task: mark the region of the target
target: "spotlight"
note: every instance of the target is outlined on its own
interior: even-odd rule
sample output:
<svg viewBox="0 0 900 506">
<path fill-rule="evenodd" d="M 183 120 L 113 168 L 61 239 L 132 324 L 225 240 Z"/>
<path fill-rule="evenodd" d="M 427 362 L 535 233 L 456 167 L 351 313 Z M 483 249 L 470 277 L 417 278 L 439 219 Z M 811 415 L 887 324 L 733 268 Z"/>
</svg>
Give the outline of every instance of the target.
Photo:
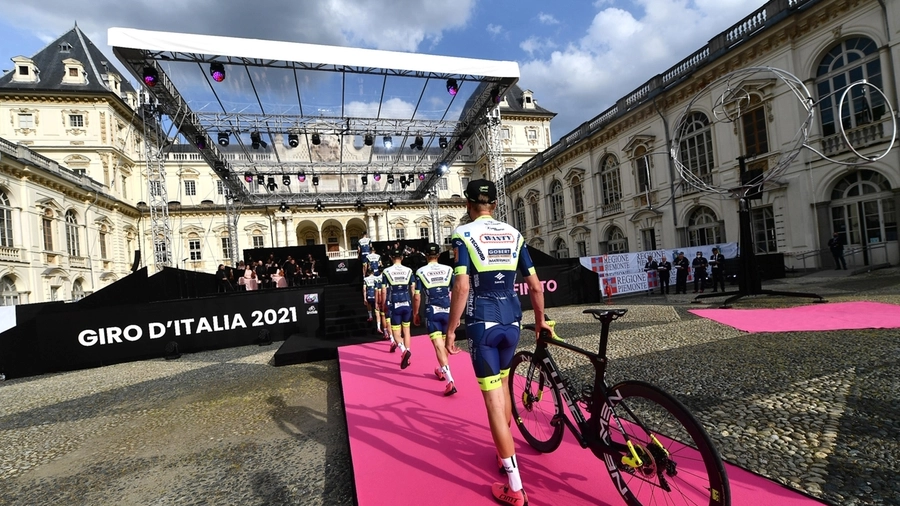
<svg viewBox="0 0 900 506">
<path fill-rule="evenodd" d="M 146 86 L 151 88 L 156 86 L 159 81 L 159 77 L 158 72 L 154 67 L 145 67 L 143 71 L 143 81 Z"/>
<path fill-rule="evenodd" d="M 226 167 L 225 163 L 220 161 L 216 161 L 215 163 L 214 161 L 214 170 L 217 172 L 224 172 L 226 171 Z"/>
<path fill-rule="evenodd" d="M 389 185 L 393 185 L 395 181 L 394 176 L 393 174 L 389 174 L 387 180 L 387 181 Z"/>
<path fill-rule="evenodd" d="M 393 148 L 392 147 L 392 137 L 390 136 L 384 136 L 383 139 L 383 144 L 384 148 L 389 149 Z"/>
<path fill-rule="evenodd" d="M 320 145 L 321 143 L 321 139 L 319 134 L 317 133 L 313 133 L 311 137 L 311 141 L 313 145 Z"/>
<path fill-rule="evenodd" d="M 451 78 L 447 80 L 446 86 L 448 93 L 452 96 L 456 96 L 458 92 L 459 88 L 458 82 L 455 78 Z"/>
<path fill-rule="evenodd" d="M 306 177 L 305 173 L 301 171 L 297 175 L 298 180 L 302 183 L 305 182 L 306 178 Z"/>
<path fill-rule="evenodd" d="M 320 211 L 324 210 L 324 206 L 320 198 L 316 200 L 316 205 L 315 207 L 316 211 Z"/>
<path fill-rule="evenodd" d="M 361 181 L 363 186 L 366 186 L 368 182 L 368 176 L 364 174 L 364 175 L 361 176 Z"/>
<path fill-rule="evenodd" d="M 377 172 L 373 174 L 373 177 L 374 181 L 379 182 L 381 179 L 381 174 Z"/>
<path fill-rule="evenodd" d="M 277 189 L 277 185 L 275 181 L 275 178 L 270 176 L 271 177 L 268 177 L 267 187 L 269 191 L 273 192 Z"/>
<path fill-rule="evenodd" d="M 449 168 L 447 164 L 440 164 L 438 168 L 438 174 L 442 176 L 447 174 L 449 172 Z"/>
<path fill-rule="evenodd" d="M 282 180 L 282 185 L 288 187 L 286 186 L 290 186 L 291 182 L 291 180 L 290 176 L 286 175 L 283 175 Z"/>
<path fill-rule="evenodd" d="M 502 102 L 502 98 L 503 98 L 500 92 L 499 88 L 493 88 L 490 95 L 492 103 L 498 104 Z"/>
<path fill-rule="evenodd" d="M 458 151 L 462 151 L 465 145 L 466 140 L 462 138 L 460 138 L 456 141 L 455 145 L 455 149 Z"/>
<path fill-rule="evenodd" d="M 265 178 L 262 174 L 258 174 L 260 175 L 257 175 L 257 184 L 260 185 L 265 185 Z"/>
<path fill-rule="evenodd" d="M 374 136 L 371 134 L 365 134 L 364 139 L 364 144 L 367 146 L 372 146 L 374 142 Z"/>
<path fill-rule="evenodd" d="M 312 180 L 312 182 L 314 186 L 318 186 L 319 184 L 319 176 L 315 175 L 313 175 Z"/>
<path fill-rule="evenodd" d="M 198 135 L 195 139 L 195 143 L 196 147 L 200 150 L 204 150 L 207 148 L 206 137 L 203 135 Z"/>
<path fill-rule="evenodd" d="M 254 179 L 253 174 L 249 171 L 244 173 L 244 178 L 247 183 L 252 183 Z"/>
<path fill-rule="evenodd" d="M 297 134 L 290 133 L 289 135 L 288 133 L 288 143 L 289 147 L 294 148 L 298 147 L 299 143 L 299 138 Z"/>
<path fill-rule="evenodd" d="M 424 145 L 424 140 L 422 136 L 418 135 L 417 135 L 414 140 L 413 144 L 410 145 L 410 148 L 413 149 L 422 150 Z"/>
<path fill-rule="evenodd" d="M 418 177 L 420 181 L 424 181 L 426 176 L 425 175 L 425 174 L 420 172 L 418 175 Z"/>
<path fill-rule="evenodd" d="M 389 209 L 394 209 L 395 205 L 395 204 L 392 198 L 390 198 L 388 202 L 388 205 Z"/>
<path fill-rule="evenodd" d="M 225 69 L 222 63 L 216 63 L 210 63 L 210 75 L 214 81 L 219 82 L 224 81 L 225 77 Z"/>
<path fill-rule="evenodd" d="M 219 132 L 217 138 L 218 144 L 224 147 L 228 146 L 230 141 L 228 132 Z"/>
<path fill-rule="evenodd" d="M 288 205 L 284 202 L 283 201 L 280 205 L 279 209 L 281 212 L 285 212 L 289 209 Z"/>
<path fill-rule="evenodd" d="M 399 182 L 402 188 L 405 188 L 408 183 L 406 178 L 403 174 L 402 176 L 401 174 Z"/>
<path fill-rule="evenodd" d="M 262 140 L 259 131 L 254 131 L 250 133 L 251 141 L 251 145 L 253 149 L 260 149 L 260 147 L 265 148 L 267 147 L 267 143 Z"/>
<path fill-rule="evenodd" d="M 449 146 L 448 139 L 445 137 L 440 137 L 439 140 L 439 146 L 441 149 L 445 149 Z"/>
<path fill-rule="evenodd" d="M 359 210 L 363 208 L 363 203 L 361 199 L 359 197 L 356 201 L 356 208 Z"/>
</svg>

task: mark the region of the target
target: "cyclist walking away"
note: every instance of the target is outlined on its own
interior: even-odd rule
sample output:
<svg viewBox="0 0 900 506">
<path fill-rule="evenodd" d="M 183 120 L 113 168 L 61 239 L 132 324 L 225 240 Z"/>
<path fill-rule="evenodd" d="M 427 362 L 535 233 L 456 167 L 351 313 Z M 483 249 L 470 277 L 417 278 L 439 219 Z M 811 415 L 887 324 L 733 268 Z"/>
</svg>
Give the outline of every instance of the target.
<svg viewBox="0 0 900 506">
<path fill-rule="evenodd" d="M 449 347 L 446 343 L 446 333 L 449 322 L 450 298 L 453 279 L 453 269 L 448 266 L 438 263 L 438 257 L 440 253 L 440 246 L 431 242 L 426 248 L 426 254 L 427 264 L 416 271 L 416 281 L 413 302 L 413 323 L 418 326 L 420 322 L 421 291 L 425 293 L 425 313 L 427 330 L 435 351 L 439 367 L 435 369 L 435 375 L 440 380 L 446 380 L 444 395 L 449 396 L 457 393 L 448 360 L 448 353 Z"/>
<path fill-rule="evenodd" d="M 377 297 L 376 292 L 380 283 L 380 277 L 376 277 L 370 268 L 366 268 L 366 275 L 363 280 L 363 287 L 364 303 L 367 308 L 368 316 L 367 322 L 373 322 L 373 311 L 375 314 L 376 328 L 381 331 L 381 314 L 380 307 L 377 303 Z"/>
<path fill-rule="evenodd" d="M 358 241 L 358 258 L 360 259 L 362 266 L 362 272 L 365 277 L 367 269 L 367 256 L 372 250 L 371 240 L 368 236 L 367 232 L 364 232 L 362 236 Z"/>
<path fill-rule="evenodd" d="M 527 496 L 523 488 L 510 427 L 512 415 L 508 384 L 509 368 L 519 340 L 522 311 L 514 287 L 517 269 L 527 284 L 534 314 L 536 331 L 551 330 L 545 321 L 543 289 L 521 234 L 510 225 L 493 219 L 492 214 L 496 207 L 497 191 L 493 182 L 484 179 L 471 181 L 465 191 L 467 212 L 471 222 L 457 227 L 451 239 L 456 261 L 454 286 L 451 294 L 450 321 L 447 333 L 447 342 L 453 342 L 461 318 L 465 312 L 467 335 L 476 377 L 482 391 L 492 436 L 500 459 L 509 480 L 508 484 L 494 483 L 491 488 L 492 495 L 499 502 L 516 506 L 527 505 Z"/>
<path fill-rule="evenodd" d="M 391 252 L 393 259 L 393 264 L 382 273 L 386 290 L 386 298 L 390 314 L 391 333 L 393 339 L 390 351 L 394 352 L 398 346 L 401 352 L 401 369 L 406 369 L 410 363 L 411 352 L 409 348 L 411 343 L 410 328 L 412 313 L 412 303 L 411 296 L 414 285 L 414 275 L 411 269 L 402 265 L 403 255 L 401 250 L 396 249 Z"/>
</svg>

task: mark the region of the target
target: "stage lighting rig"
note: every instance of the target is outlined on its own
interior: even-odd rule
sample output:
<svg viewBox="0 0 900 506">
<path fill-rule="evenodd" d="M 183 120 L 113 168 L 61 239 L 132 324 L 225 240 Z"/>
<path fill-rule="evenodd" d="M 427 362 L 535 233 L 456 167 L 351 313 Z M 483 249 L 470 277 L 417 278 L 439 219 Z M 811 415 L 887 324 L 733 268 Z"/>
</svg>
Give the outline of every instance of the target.
<svg viewBox="0 0 900 506">
<path fill-rule="evenodd" d="M 287 187 L 291 185 L 291 177 L 288 175 L 283 175 L 282 180 L 282 185 Z"/>
<path fill-rule="evenodd" d="M 420 181 L 424 181 L 426 176 L 425 175 L 424 173 L 420 172 L 418 175 L 418 177 Z"/>
<path fill-rule="evenodd" d="M 374 181 L 379 182 L 381 179 L 381 173 L 376 172 L 373 176 Z"/>
<path fill-rule="evenodd" d="M 265 186 L 265 179 L 264 175 L 260 174 L 258 174 L 256 180 L 257 178 L 257 185 L 263 186 L 264 184 Z"/>
<path fill-rule="evenodd" d="M 324 206 L 321 200 L 322 199 L 317 199 L 316 202 L 315 210 L 318 211 L 322 211 L 324 210 Z"/>
<path fill-rule="evenodd" d="M 447 137 L 440 137 L 439 140 L 439 147 L 442 149 L 446 149 L 449 145 Z"/>
<path fill-rule="evenodd" d="M 195 139 L 195 143 L 196 147 L 200 150 L 204 150 L 207 149 L 206 137 L 203 135 L 198 135 Z"/>
<path fill-rule="evenodd" d="M 422 136 L 418 135 L 417 135 L 414 140 L 413 144 L 409 145 L 411 149 L 422 150 L 424 146 L 424 140 Z"/>
<path fill-rule="evenodd" d="M 388 202 L 388 205 L 389 209 L 393 209 L 395 208 L 395 204 L 393 198 L 390 198 Z"/>
<path fill-rule="evenodd" d="M 258 131 L 254 131 L 250 133 L 251 141 L 251 147 L 254 149 L 260 149 L 260 147 L 265 148 L 267 147 L 267 143 L 261 139 L 261 135 Z"/>
<path fill-rule="evenodd" d="M 145 67 L 143 71 L 143 81 L 146 86 L 151 88 L 156 86 L 159 81 L 159 75 L 157 70 L 153 67 Z"/>
<path fill-rule="evenodd" d="M 247 183 L 252 183 L 254 179 L 253 174 L 249 171 L 244 173 L 244 178 Z"/>
<path fill-rule="evenodd" d="M 286 203 L 287 202 L 282 202 L 279 207 L 280 212 L 284 212 L 288 211 L 289 207 Z"/>
<path fill-rule="evenodd" d="M 458 138 L 455 144 L 455 149 L 458 151 L 462 151 L 465 145 L 466 140 L 462 138 Z"/>
<path fill-rule="evenodd" d="M 361 182 L 363 186 L 366 186 L 368 183 L 368 176 L 365 174 L 364 173 L 361 177 Z"/>
<path fill-rule="evenodd" d="M 447 80 L 446 87 L 448 93 L 452 96 L 456 96 L 458 92 L 459 88 L 459 84 L 455 78 L 451 78 Z"/>
<path fill-rule="evenodd" d="M 219 132 L 217 137 L 217 141 L 220 146 L 226 147 L 229 145 L 230 141 L 230 137 L 228 132 Z"/>
<path fill-rule="evenodd" d="M 299 139 L 298 135 L 293 133 L 289 133 L 288 136 L 288 144 L 290 148 L 294 148 L 298 147 L 299 143 Z"/>
<path fill-rule="evenodd" d="M 389 185 L 393 185 L 395 181 L 394 175 L 393 174 L 389 174 L 387 178 L 387 181 Z"/>
<path fill-rule="evenodd" d="M 383 147 L 387 149 L 391 149 L 393 145 L 391 136 L 384 136 L 383 139 Z"/>
<path fill-rule="evenodd" d="M 498 104 L 501 103 L 503 98 L 500 92 L 499 88 L 495 88 L 491 90 L 491 95 L 490 93 L 491 100 L 494 104 Z"/>
<path fill-rule="evenodd" d="M 305 182 L 306 178 L 305 172 L 302 171 L 297 174 L 298 181 L 302 183 Z"/>
<path fill-rule="evenodd" d="M 318 186 L 319 184 L 319 176 L 317 175 L 313 175 L 312 180 L 312 182 L 314 186 Z"/>
<path fill-rule="evenodd" d="M 312 144 L 317 146 L 321 144 L 321 138 L 319 134 L 317 133 L 313 133 L 311 137 L 311 140 Z"/>
<path fill-rule="evenodd" d="M 449 171 L 449 166 L 446 164 L 441 164 L 440 166 L 439 164 L 437 171 L 438 175 L 442 176 L 446 175 Z"/>
<path fill-rule="evenodd" d="M 371 134 L 365 134 L 364 138 L 364 142 L 365 146 L 372 146 L 374 142 L 374 136 Z"/>
<path fill-rule="evenodd" d="M 224 81 L 226 75 L 224 65 L 221 63 L 215 62 L 210 64 L 210 75 L 214 81 L 219 82 Z"/>
<path fill-rule="evenodd" d="M 274 192 L 277 188 L 277 185 L 275 181 L 275 178 L 270 176 L 268 179 L 267 183 L 267 187 L 270 192 Z"/>
</svg>

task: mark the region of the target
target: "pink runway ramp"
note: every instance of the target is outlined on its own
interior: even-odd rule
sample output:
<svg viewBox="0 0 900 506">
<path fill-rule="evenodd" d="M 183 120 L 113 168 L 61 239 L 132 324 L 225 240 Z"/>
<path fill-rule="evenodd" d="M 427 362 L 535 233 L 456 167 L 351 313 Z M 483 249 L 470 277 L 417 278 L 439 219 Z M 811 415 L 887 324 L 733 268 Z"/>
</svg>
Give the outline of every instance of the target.
<svg viewBox="0 0 900 506">
<path fill-rule="evenodd" d="M 877 328 L 900 328 L 900 306 L 891 304 L 870 302 L 846 302 L 848 303 L 822 304 L 775 309 L 709 309 L 691 310 L 692 313 L 750 333 L 769 332 L 814 331 Z"/>
<path fill-rule="evenodd" d="M 487 426 L 487 417 L 469 357 L 465 352 L 450 358 L 458 393 L 445 399 L 442 394 L 444 384 L 433 375 L 436 361 L 430 341 L 425 336 L 414 338 L 411 366 L 404 371 L 399 369 L 400 353 L 389 354 L 387 342 L 341 347 L 339 355 L 344 400 L 358 501 L 359 506 L 444 504 L 448 505 L 493 504 L 488 484 L 506 479 L 497 472 L 494 447 Z M 516 427 L 512 429 L 530 505 L 624 505 L 601 462 L 587 450 L 582 450 L 567 431 L 561 448 L 551 454 L 539 454 L 524 442 Z M 780 505 L 815 505 L 820 503 L 735 466 L 727 465 L 734 506 Z"/>
</svg>

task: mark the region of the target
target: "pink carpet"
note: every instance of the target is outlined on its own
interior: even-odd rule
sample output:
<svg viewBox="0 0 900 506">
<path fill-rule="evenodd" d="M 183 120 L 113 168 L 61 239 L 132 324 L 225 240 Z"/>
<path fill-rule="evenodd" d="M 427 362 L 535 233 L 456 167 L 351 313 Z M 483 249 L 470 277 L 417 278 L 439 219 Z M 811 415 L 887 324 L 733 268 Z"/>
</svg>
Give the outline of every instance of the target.
<svg viewBox="0 0 900 506">
<path fill-rule="evenodd" d="M 488 484 L 505 478 L 497 473 L 494 448 L 488 428 L 485 410 L 468 354 L 462 353 L 449 359 L 459 393 L 448 398 L 442 397 L 443 383 L 432 374 L 437 362 L 430 341 L 425 336 L 414 338 L 411 366 L 402 372 L 399 367 L 400 353 L 389 354 L 387 342 L 340 347 L 339 355 L 343 392 L 358 501 L 359 506 L 442 504 L 492 504 Z M 531 505 L 619 505 L 623 504 L 601 462 L 588 451 L 580 448 L 568 431 L 560 448 L 551 454 L 539 454 L 526 444 L 514 426 L 513 430 L 523 478 Z M 734 506 L 773 504 L 785 506 L 822 504 L 743 469 L 728 465 Z"/>
<path fill-rule="evenodd" d="M 828 303 L 779 309 L 711 309 L 689 310 L 694 314 L 750 333 L 767 332 L 818 331 L 876 328 L 900 328 L 900 306 L 891 304 L 870 302 L 848 302 L 832 304 Z"/>
</svg>

